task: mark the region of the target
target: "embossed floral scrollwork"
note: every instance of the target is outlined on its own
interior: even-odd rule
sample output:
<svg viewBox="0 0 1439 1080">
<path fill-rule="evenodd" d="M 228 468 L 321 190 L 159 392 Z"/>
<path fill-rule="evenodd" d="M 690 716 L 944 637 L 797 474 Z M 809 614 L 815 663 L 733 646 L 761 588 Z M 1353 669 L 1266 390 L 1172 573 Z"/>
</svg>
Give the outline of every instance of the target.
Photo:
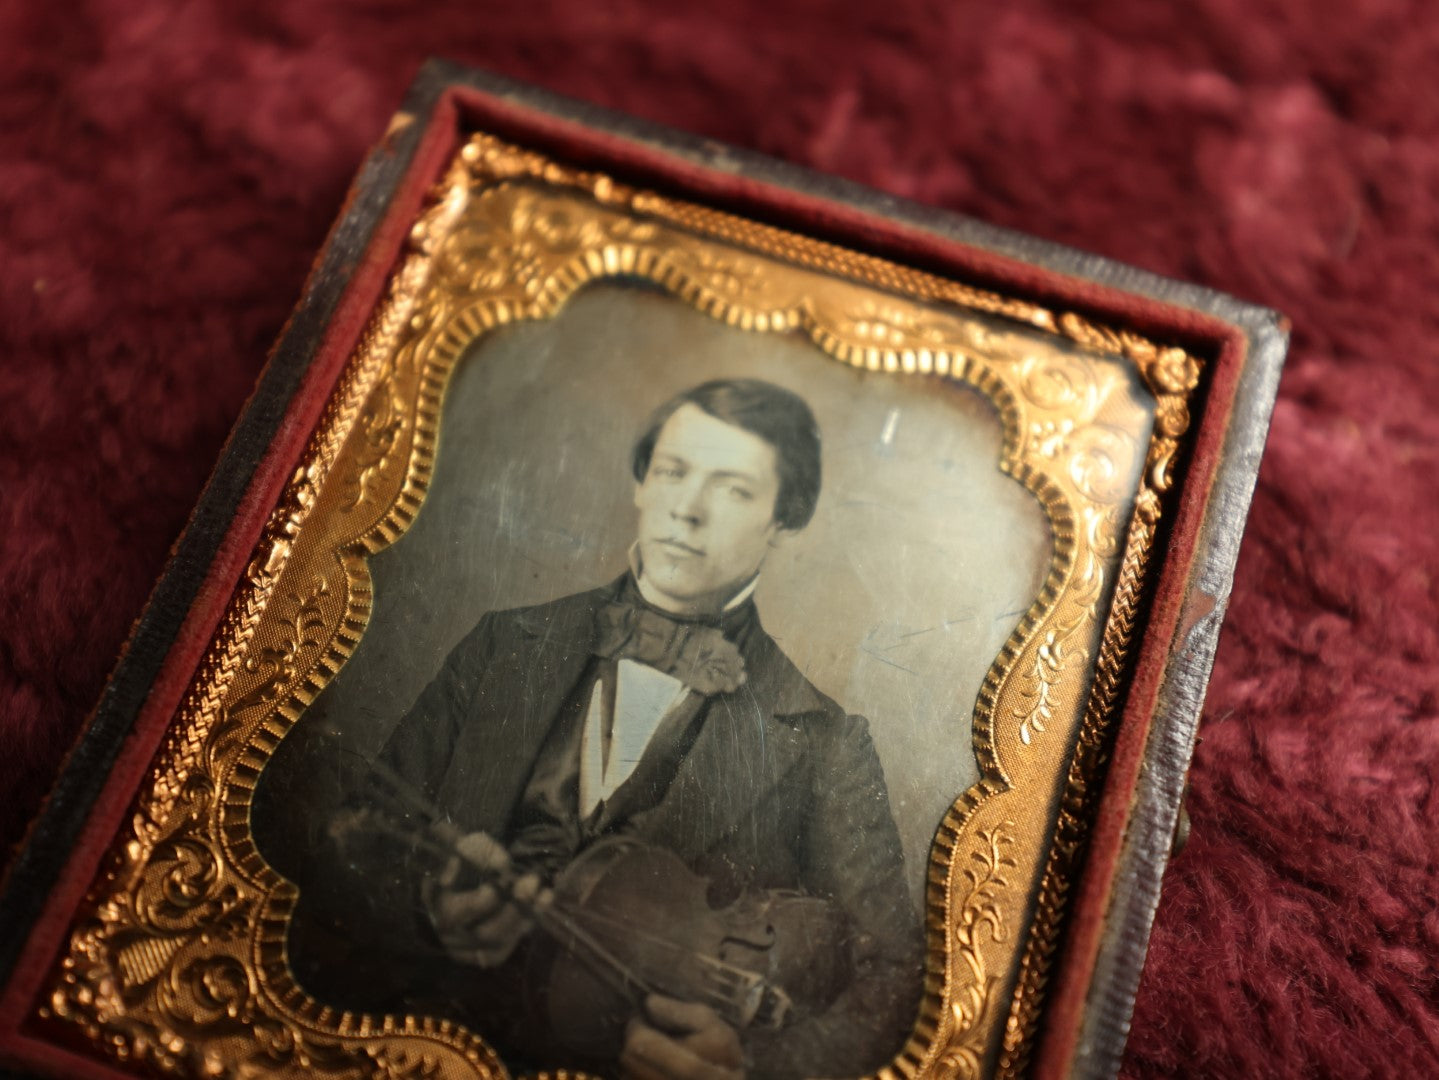
<svg viewBox="0 0 1439 1080">
<path fill-rule="evenodd" d="M 264 587 L 274 580 L 287 559 L 301 526 L 313 508 L 316 500 L 317 467 L 312 463 L 298 467 L 267 523 L 259 550 L 247 569 L 247 578 L 258 586 Z"/>
<path fill-rule="evenodd" d="M 1056 689 L 1066 658 L 1063 639 L 1051 628 L 1036 649 L 1029 674 L 1029 685 L 1019 692 L 1026 702 L 1012 711 L 1020 720 L 1020 739 L 1028 746 L 1036 735 L 1044 733 L 1048 724 L 1055 717 Z"/>
<path fill-rule="evenodd" d="M 975 836 L 975 849 L 959 875 L 964 883 L 963 893 L 956 898 L 953 931 L 956 957 L 963 965 L 962 977 L 948 1009 L 952 1026 L 949 1040 L 935 1062 L 941 1077 L 969 1080 L 978 1077 L 987 1037 L 988 1019 L 997 1006 L 993 993 L 999 980 L 989 973 L 984 950 L 985 940 L 1003 941 L 1007 932 L 999 898 L 1009 885 L 1006 873 L 1018 864 L 1006 851 L 1015 842 L 1007 830 L 1013 823 L 1008 821 L 992 829 L 980 830 Z"/>
<path fill-rule="evenodd" d="M 204 759 L 210 775 L 219 776 L 224 773 L 224 760 L 239 739 L 243 739 L 253 723 L 253 709 L 274 704 L 294 682 L 306 663 L 329 637 L 330 629 L 325 616 L 325 603 L 329 595 L 329 584 L 323 579 L 316 579 L 304 597 L 292 592 L 286 599 L 294 606 L 288 618 L 275 619 L 272 643 L 256 647 L 240 666 L 239 673 L 249 688 L 236 691 L 233 698 L 217 708 L 214 722 L 207 731 L 203 745 Z"/>
<path fill-rule="evenodd" d="M 1149 382 L 1161 394 L 1187 394 L 1196 387 L 1200 373 L 1200 366 L 1195 358 L 1182 349 L 1174 348 L 1155 349 L 1150 343 L 1141 343 L 1136 339 L 1131 338 L 1131 348 L 1142 357 L 1141 362 L 1146 368 Z"/>
<path fill-rule="evenodd" d="M 652 240 L 659 230 L 653 224 L 626 217 L 597 218 L 592 214 L 577 211 L 571 207 L 536 199 L 532 204 L 528 233 L 534 236 L 549 253 L 565 259 L 592 250 L 608 242 L 621 239 L 634 243 Z"/>
<path fill-rule="evenodd" d="M 249 971 L 236 957 L 223 953 L 203 955 L 171 968 L 168 977 L 157 986 L 156 999 L 158 1008 L 176 1023 L 186 1027 L 210 1029 L 212 1035 L 242 1030 L 252 1021 L 251 1010 L 254 990 Z M 229 1026 L 219 1027 L 226 1020 Z"/>
<path fill-rule="evenodd" d="M 1060 684 L 1068 664 L 1070 672 L 1083 668 L 1087 658 L 1083 648 L 1081 630 L 1097 622 L 1105 578 L 1102 562 L 1095 552 L 1091 551 L 1085 556 L 1083 572 L 1075 575 L 1068 584 L 1067 615 L 1052 622 L 1034 647 L 1033 660 L 1016 674 L 1023 680 L 1018 685 L 1018 703 L 1011 711 L 1011 715 L 1020 721 L 1019 734 L 1022 744 L 1029 746 L 1048 729 L 1064 696 Z"/>
<path fill-rule="evenodd" d="M 733 302 L 750 303 L 764 292 L 766 284 L 762 266 L 757 260 L 733 253 L 704 251 L 684 259 L 693 278 L 706 289 Z"/>
<path fill-rule="evenodd" d="M 434 266 L 435 279 L 449 291 L 473 294 L 492 293 L 536 277 L 542 271 L 544 246 L 526 231 L 534 215 L 535 199 L 533 192 L 515 191 L 507 198 L 496 197 L 500 192 L 496 191 L 472 200 L 465 214 L 466 228 L 451 230 L 438 244 Z M 552 225 L 549 232 L 552 239 L 560 230 Z"/>
<path fill-rule="evenodd" d="M 1130 462 L 1135 451 L 1134 441 L 1130 435 L 1121 429 L 1105 424 L 1093 424 L 1077 430 L 1072 437 L 1068 462 L 1069 476 L 1080 493 L 1096 503 L 1111 504 L 1124 500 L 1129 493 Z"/>
<path fill-rule="evenodd" d="M 216 852 L 208 846 L 191 838 L 181 838 L 161 842 L 150 856 L 135 892 L 135 912 L 146 924 L 160 930 L 185 931 L 224 912 L 227 902 L 219 895 L 223 891 L 233 900 L 234 888 L 225 886 Z"/>
<path fill-rule="evenodd" d="M 1092 553 L 1099 558 L 1108 559 L 1118 554 L 1121 546 L 1126 516 L 1125 507 L 1117 503 L 1112 503 L 1105 506 L 1088 506 L 1083 509 L 1084 534 Z"/>
<path fill-rule="evenodd" d="M 359 446 L 354 467 L 345 478 L 349 494 L 341 507 L 346 511 L 352 511 L 374 496 L 373 483 L 376 476 L 384 467 L 406 427 L 406 410 L 403 403 L 390 393 L 375 393 L 360 416 L 356 434 Z"/>
<path fill-rule="evenodd" d="M 1017 367 L 1022 393 L 1030 403 L 1046 411 L 1064 411 L 1074 425 L 1087 423 L 1094 415 L 1104 395 L 1095 365 L 1091 362 L 1070 357 L 1058 358 L 1049 352 L 1027 354 Z"/>
<path fill-rule="evenodd" d="M 1075 429 L 1075 423 L 1071 418 L 1066 418 L 1036 421 L 1031 424 L 1028 448 L 1030 453 L 1052 459 L 1057 458 L 1067 448 L 1069 440 Z"/>
<path fill-rule="evenodd" d="M 842 313 L 835 321 L 836 329 L 861 347 L 894 350 L 952 347 L 961 336 L 953 319 L 894 304 L 883 304 L 868 300 L 853 309 Z"/>
<path fill-rule="evenodd" d="M 215 790 L 213 782 L 207 773 L 196 771 L 185 775 L 178 789 L 135 814 L 132 819 L 135 836 L 126 852 L 137 865 L 140 861 L 141 853 L 149 854 L 164 840 L 199 826 L 212 809 Z"/>
<path fill-rule="evenodd" d="M 540 267 L 537 248 L 531 244 L 509 244 L 507 232 L 496 225 L 491 232 L 480 230 L 458 232 L 445 239 L 437 266 L 437 274 L 453 291 L 469 293 L 494 291 L 514 281 L 533 277 Z"/>
<path fill-rule="evenodd" d="M 601 218 L 543 198 L 539 190 L 502 186 L 476 193 L 464 218 L 464 228 L 454 230 L 438 244 L 435 266 L 436 281 L 450 293 L 478 296 L 517 291 L 529 301 L 537 298 L 554 267 L 614 242 L 643 243 L 655 237 L 654 225 L 618 215 Z"/>
<path fill-rule="evenodd" d="M 1097 622 L 1099 618 L 1099 608 L 1103 595 L 1105 576 L 1102 560 L 1106 558 L 1100 550 L 1092 549 L 1086 557 L 1084 570 L 1071 584 L 1071 610 L 1073 614 L 1070 621 L 1062 625 L 1066 632 L 1071 632 L 1086 622 Z"/>
</svg>

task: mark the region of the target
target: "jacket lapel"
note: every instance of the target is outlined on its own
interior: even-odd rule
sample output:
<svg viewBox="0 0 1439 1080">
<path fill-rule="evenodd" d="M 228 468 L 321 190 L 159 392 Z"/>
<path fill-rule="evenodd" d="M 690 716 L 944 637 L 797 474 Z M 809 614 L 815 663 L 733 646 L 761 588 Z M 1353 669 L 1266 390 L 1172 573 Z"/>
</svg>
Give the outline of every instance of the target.
<svg viewBox="0 0 1439 1080">
<path fill-rule="evenodd" d="M 669 711 L 654 733 L 633 772 L 604 803 L 594 829 L 596 833 L 602 832 L 616 822 L 639 813 L 657 804 L 664 796 L 697 735 L 705 709 L 705 699 L 692 691 Z"/>
<path fill-rule="evenodd" d="M 668 791 L 656 806 L 633 817 L 635 829 L 655 843 L 690 857 L 707 851 L 728 836 L 753 824 L 755 813 L 803 759 L 805 738 L 793 718 L 825 710 L 825 702 L 757 624 L 745 649 L 747 680 L 737 691 L 712 698 L 690 751 L 679 765 Z"/>
<path fill-rule="evenodd" d="M 500 644 L 490 668 L 483 675 L 479 694 L 490 701 L 477 748 L 486 765 L 468 785 L 471 826 L 502 834 L 527 784 L 540 751 L 585 670 L 592 653 L 596 610 L 613 596 L 613 587 L 606 587 L 517 613 L 509 626 L 511 641 Z M 504 746 L 496 753 L 496 739 L 503 739 Z M 472 757 L 456 753 L 457 761 Z"/>
</svg>

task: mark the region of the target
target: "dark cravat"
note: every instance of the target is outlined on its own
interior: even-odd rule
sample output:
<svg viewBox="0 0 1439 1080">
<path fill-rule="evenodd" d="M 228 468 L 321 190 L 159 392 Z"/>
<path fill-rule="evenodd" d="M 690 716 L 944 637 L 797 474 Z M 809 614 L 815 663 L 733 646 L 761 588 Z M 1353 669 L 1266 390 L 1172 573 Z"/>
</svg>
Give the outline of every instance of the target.
<svg viewBox="0 0 1439 1080">
<path fill-rule="evenodd" d="M 599 611 L 595 654 L 609 660 L 634 659 L 673 677 L 705 697 L 735 691 L 746 678 L 744 660 L 736 645 L 727 639 L 719 628 L 675 619 L 640 603 L 617 598 Z"/>
<path fill-rule="evenodd" d="M 537 761 L 517 811 L 509 846 L 516 865 L 552 880 L 588 839 L 614 822 L 655 804 L 661 797 L 697 733 L 709 696 L 737 689 L 745 680 L 744 656 L 726 634 L 743 644 L 756 623 L 753 604 L 747 602 L 716 616 L 686 620 L 673 618 L 649 605 L 640 594 L 632 575 L 617 587 L 614 598 L 597 611 L 593 653 L 597 658 L 570 696 Z M 610 679 L 619 659 L 634 659 L 669 674 L 696 692 L 674 708 L 656 730 L 636 770 L 588 822 L 577 821 L 581 734 L 591 697 L 609 669 Z"/>
</svg>

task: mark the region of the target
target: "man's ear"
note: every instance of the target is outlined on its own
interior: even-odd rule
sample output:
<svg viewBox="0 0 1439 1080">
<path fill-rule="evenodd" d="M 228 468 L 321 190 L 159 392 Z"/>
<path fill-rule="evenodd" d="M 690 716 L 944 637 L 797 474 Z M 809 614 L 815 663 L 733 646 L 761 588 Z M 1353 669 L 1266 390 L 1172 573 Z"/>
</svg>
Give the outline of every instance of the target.
<svg viewBox="0 0 1439 1080">
<path fill-rule="evenodd" d="M 799 530 L 776 525 L 776 526 L 768 542 L 771 548 L 778 548 L 787 543 L 798 534 Z"/>
</svg>

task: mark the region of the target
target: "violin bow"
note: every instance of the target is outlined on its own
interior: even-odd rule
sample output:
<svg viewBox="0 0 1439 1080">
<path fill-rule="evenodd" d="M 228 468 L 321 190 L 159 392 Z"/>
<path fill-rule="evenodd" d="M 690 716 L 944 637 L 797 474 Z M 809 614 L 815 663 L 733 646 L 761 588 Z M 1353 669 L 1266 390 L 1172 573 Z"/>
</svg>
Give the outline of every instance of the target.
<svg viewBox="0 0 1439 1080">
<path fill-rule="evenodd" d="M 528 901 L 514 895 L 515 876 L 512 869 L 498 870 L 471 857 L 458 847 L 462 833 L 423 792 L 382 761 L 373 761 L 371 765 L 372 774 L 385 783 L 399 800 L 427 822 L 429 830 L 410 829 L 378 812 L 372 819 L 381 832 L 418 845 L 431 854 L 441 858 L 457 857 L 500 886 L 535 922 L 563 947 L 581 959 L 590 961 L 589 966 L 615 990 L 628 996 L 643 995 L 657 992 L 657 988 L 616 955 L 579 924 L 573 915 L 550 905 Z"/>
</svg>

